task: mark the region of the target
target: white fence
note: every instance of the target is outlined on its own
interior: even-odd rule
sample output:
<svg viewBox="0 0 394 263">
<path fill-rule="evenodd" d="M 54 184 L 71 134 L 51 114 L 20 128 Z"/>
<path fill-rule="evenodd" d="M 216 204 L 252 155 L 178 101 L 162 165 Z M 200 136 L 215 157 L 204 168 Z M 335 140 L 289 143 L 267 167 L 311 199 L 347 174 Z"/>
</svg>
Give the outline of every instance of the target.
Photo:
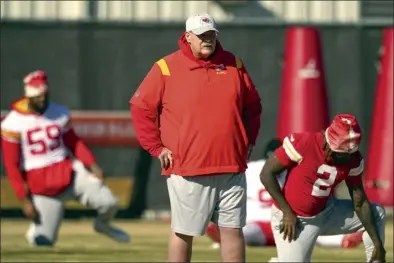
<svg viewBox="0 0 394 263">
<path fill-rule="evenodd" d="M 204 12 L 209 13 L 219 21 L 230 21 L 236 19 L 252 19 L 256 21 L 279 20 L 298 22 L 357 22 L 360 18 L 360 1 L 325 1 L 251 1 L 247 0 L 235 1 L 124 1 L 117 0 L 95 1 L 72 0 L 66 1 L 41 1 L 33 0 L 29 1 L 19 0 L 1 0 L 1 19 L 24 20 L 28 19 L 39 20 L 79 20 L 96 19 L 102 21 L 180 21 L 192 14 Z"/>
<path fill-rule="evenodd" d="M 37 0 L 31 1 L 16 1 L 2 0 L 0 8 L 1 8 L 1 19 L 26 20 L 26 19 L 43 20 L 77 20 L 86 19 L 88 16 L 88 1 L 35 1 Z"/>
</svg>

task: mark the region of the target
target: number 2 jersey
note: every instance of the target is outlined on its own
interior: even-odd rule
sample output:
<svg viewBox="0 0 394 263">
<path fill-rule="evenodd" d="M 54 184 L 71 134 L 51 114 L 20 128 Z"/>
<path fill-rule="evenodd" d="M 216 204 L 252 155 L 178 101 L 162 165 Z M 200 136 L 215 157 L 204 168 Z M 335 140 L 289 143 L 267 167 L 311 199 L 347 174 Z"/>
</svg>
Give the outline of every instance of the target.
<svg viewBox="0 0 394 263">
<path fill-rule="evenodd" d="M 337 165 L 333 163 L 325 158 L 326 152 L 323 148 L 325 140 L 322 132 L 316 133 L 294 133 L 285 138 L 281 147 L 276 150 L 274 154 L 288 171 L 286 180 L 282 191 L 287 201 L 292 209 L 297 215 L 309 217 L 317 214 L 324 209 L 333 190 L 339 183 L 345 180 L 348 185 L 357 186 L 362 184 L 362 176 L 364 164 L 363 158 L 360 152 L 353 153 L 351 163 L 344 165 Z"/>
<path fill-rule="evenodd" d="M 28 110 L 28 99 L 21 99 L 12 104 L 12 109 L 1 123 L 2 145 L 2 153 L 7 175 L 9 178 L 18 198 L 24 198 L 28 193 L 41 195 L 52 196 L 58 195 L 66 189 L 72 182 L 72 154 L 83 162 L 87 167 L 95 162 L 93 155 L 83 142 L 78 137 L 71 126 L 70 113 L 66 107 L 55 103 L 49 103 L 48 107 L 43 114 L 34 113 Z"/>
</svg>

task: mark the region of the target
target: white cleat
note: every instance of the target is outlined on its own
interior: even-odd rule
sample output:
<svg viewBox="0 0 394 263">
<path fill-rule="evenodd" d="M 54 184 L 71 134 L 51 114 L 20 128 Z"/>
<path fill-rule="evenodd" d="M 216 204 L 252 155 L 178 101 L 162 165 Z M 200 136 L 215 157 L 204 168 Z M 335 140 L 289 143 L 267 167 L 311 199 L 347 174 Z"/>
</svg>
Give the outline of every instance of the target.
<svg viewBox="0 0 394 263">
<path fill-rule="evenodd" d="M 119 229 L 108 224 L 104 223 L 99 220 L 96 219 L 94 223 L 94 230 L 99 233 L 106 235 L 111 238 L 118 242 L 126 243 L 130 242 L 130 236 L 125 232 L 120 229 Z"/>
<path fill-rule="evenodd" d="M 278 258 L 277 257 L 273 257 L 267 262 L 279 262 Z"/>
<path fill-rule="evenodd" d="M 35 234 L 35 225 L 32 223 L 31 223 L 25 235 L 25 237 L 27 241 L 30 246 L 34 246 L 35 244 L 34 240 Z"/>
</svg>

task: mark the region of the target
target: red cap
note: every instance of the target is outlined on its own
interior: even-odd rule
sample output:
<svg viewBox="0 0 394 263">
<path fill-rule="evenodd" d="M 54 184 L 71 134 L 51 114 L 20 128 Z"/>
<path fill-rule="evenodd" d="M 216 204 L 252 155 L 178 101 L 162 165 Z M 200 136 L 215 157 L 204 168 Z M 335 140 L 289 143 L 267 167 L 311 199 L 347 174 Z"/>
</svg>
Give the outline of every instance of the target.
<svg viewBox="0 0 394 263">
<path fill-rule="evenodd" d="M 361 129 L 354 115 L 347 114 L 341 114 L 336 116 L 330 126 L 326 129 L 325 133 L 325 137 L 328 144 L 331 150 L 335 152 L 345 152 L 352 153 L 357 151 L 359 147 L 361 140 Z"/>
<path fill-rule="evenodd" d="M 40 70 L 29 73 L 27 76 L 26 75 L 23 81 L 24 82 L 25 96 L 28 97 L 34 97 L 42 94 L 46 92 L 47 92 L 48 86 L 47 76 L 45 72 Z"/>
</svg>

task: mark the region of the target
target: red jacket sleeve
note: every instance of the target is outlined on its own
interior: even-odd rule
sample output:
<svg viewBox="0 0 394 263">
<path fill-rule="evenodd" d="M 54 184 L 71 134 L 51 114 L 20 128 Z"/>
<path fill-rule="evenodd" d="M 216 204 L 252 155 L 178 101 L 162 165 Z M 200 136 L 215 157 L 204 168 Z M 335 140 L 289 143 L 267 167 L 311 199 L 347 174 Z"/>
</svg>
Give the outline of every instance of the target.
<svg viewBox="0 0 394 263">
<path fill-rule="evenodd" d="M 150 111 L 136 106 L 131 104 L 131 111 L 133 127 L 135 131 L 137 139 L 143 148 L 147 151 L 154 157 L 158 157 L 161 152 L 163 148 L 160 138 L 160 134 L 155 121 L 156 117 L 151 115 Z"/>
<path fill-rule="evenodd" d="M 163 76 L 161 67 L 156 63 L 144 79 L 138 89 L 130 100 L 130 109 L 132 116 L 131 120 L 138 140 L 141 146 L 154 157 L 158 157 L 163 147 L 160 137 L 160 133 L 158 125 L 159 107 L 160 109 L 162 95 L 164 88 L 164 80 L 165 76 Z"/>
<path fill-rule="evenodd" d="M 85 166 L 89 167 L 96 161 L 94 156 L 93 154 L 83 141 L 78 137 L 73 128 L 70 128 L 67 132 L 63 134 L 63 141 L 66 147 L 72 152 L 74 156 L 82 162 Z"/>
<path fill-rule="evenodd" d="M 260 97 L 251 78 L 243 64 L 240 70 L 241 75 L 246 87 L 243 96 L 243 121 L 246 131 L 248 138 L 249 144 L 255 145 L 259 132 L 261 123 L 261 119 L 262 107 Z"/>
<path fill-rule="evenodd" d="M 18 143 L 8 141 L 3 138 L 2 141 L 2 151 L 3 161 L 5 166 L 5 170 L 18 199 L 24 199 L 28 194 L 28 189 L 25 183 L 25 179 L 22 172 L 20 170 L 21 153 L 20 144 Z"/>
</svg>

